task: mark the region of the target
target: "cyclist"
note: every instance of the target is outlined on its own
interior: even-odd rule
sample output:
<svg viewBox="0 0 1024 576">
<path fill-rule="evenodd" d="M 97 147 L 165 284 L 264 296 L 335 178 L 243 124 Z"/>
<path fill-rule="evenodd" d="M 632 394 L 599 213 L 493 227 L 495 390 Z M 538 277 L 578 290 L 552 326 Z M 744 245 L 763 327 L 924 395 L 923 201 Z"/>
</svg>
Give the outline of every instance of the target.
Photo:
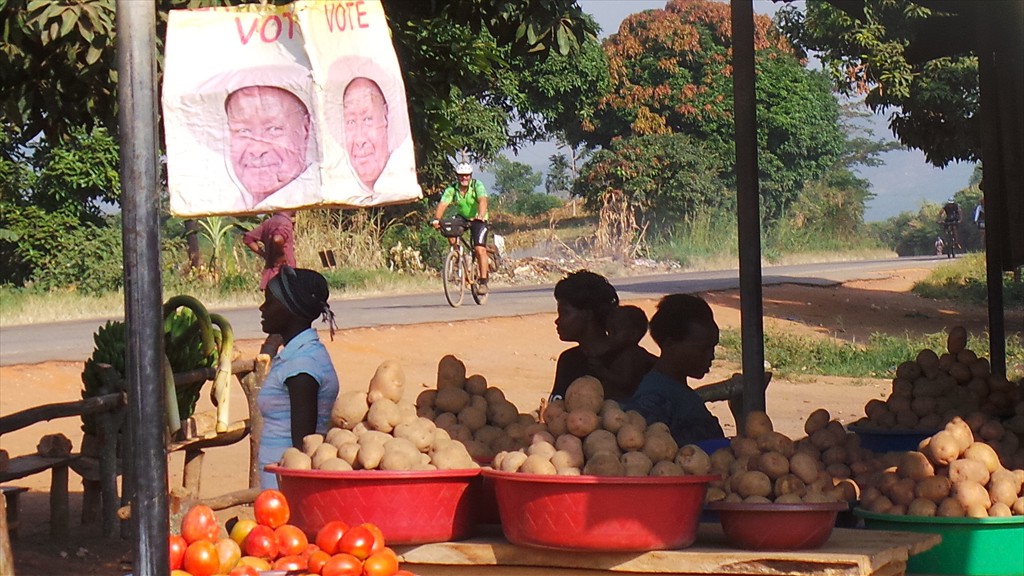
<svg viewBox="0 0 1024 576">
<path fill-rule="evenodd" d="M 949 231 L 953 246 L 962 250 L 958 234 L 958 227 L 962 220 L 962 212 L 960 207 L 954 198 L 950 197 L 940 211 L 939 215 L 940 223 Z"/>
<path fill-rule="evenodd" d="M 472 244 L 479 263 L 478 293 L 482 295 L 487 294 L 488 273 L 489 265 L 486 246 L 488 211 L 488 196 L 484 183 L 472 178 L 473 168 L 467 163 L 459 163 L 455 170 L 459 181 L 448 186 L 443 192 L 431 224 L 437 230 L 440 226 L 440 221 L 449 205 L 454 204 L 459 218 L 463 219 L 470 228 Z M 448 238 L 450 243 L 455 244 L 458 238 Z"/>
</svg>

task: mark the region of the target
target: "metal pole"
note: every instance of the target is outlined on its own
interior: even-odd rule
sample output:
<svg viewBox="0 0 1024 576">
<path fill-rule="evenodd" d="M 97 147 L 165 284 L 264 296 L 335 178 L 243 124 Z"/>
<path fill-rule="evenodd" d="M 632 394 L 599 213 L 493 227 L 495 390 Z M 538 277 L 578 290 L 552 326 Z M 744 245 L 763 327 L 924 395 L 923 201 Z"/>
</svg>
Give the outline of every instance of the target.
<svg viewBox="0 0 1024 576">
<path fill-rule="evenodd" d="M 131 448 L 134 473 L 132 511 L 135 545 L 133 575 L 138 576 L 163 576 L 169 573 L 168 542 L 168 507 L 167 466 L 164 437 L 165 425 L 164 395 L 162 391 L 161 362 L 163 354 L 158 206 L 158 122 L 156 110 L 155 3 L 130 0 L 116 0 L 118 88 L 124 251 L 126 325 L 128 333 L 126 372 L 129 394 L 129 419 L 135 435 Z"/>
<path fill-rule="evenodd" d="M 759 199 L 756 118 L 753 9 L 751 0 L 732 0 L 731 5 L 731 20 L 733 33 L 734 137 L 736 149 L 736 163 L 740 296 L 743 379 L 744 383 L 743 412 L 744 418 L 750 411 L 765 411 L 764 366 L 764 346 Z M 743 422 L 737 422 L 737 430 L 742 432 Z"/>
</svg>

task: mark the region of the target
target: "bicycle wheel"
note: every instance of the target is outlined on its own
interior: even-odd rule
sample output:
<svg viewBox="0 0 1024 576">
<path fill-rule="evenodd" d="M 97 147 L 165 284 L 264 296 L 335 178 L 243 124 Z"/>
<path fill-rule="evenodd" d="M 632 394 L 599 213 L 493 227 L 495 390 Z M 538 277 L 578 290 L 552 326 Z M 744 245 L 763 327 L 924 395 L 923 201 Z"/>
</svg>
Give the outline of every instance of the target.
<svg viewBox="0 0 1024 576">
<path fill-rule="evenodd" d="M 450 250 L 444 262 L 442 274 L 443 285 L 445 296 L 450 306 L 455 307 L 460 306 L 463 300 L 465 287 L 463 259 L 460 256 L 459 252 L 455 250 Z"/>
<path fill-rule="evenodd" d="M 478 281 L 479 273 L 479 259 L 474 251 L 471 260 L 472 261 L 466 263 L 467 269 L 467 276 L 470 283 L 471 293 L 474 300 L 479 306 L 485 303 L 488 295 L 480 293 Z"/>
</svg>

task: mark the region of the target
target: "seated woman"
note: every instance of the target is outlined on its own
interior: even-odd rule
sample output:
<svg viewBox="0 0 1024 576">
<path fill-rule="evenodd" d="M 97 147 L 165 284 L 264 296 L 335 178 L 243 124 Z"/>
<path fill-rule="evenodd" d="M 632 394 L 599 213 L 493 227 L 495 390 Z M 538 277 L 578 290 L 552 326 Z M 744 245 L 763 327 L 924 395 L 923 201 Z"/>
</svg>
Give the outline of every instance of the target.
<svg viewBox="0 0 1024 576">
<path fill-rule="evenodd" d="M 262 489 L 277 488 L 277 476 L 264 471 L 265 466 L 278 463 L 284 451 L 291 446 L 301 448 L 303 438 L 310 434 L 327 432 L 331 410 L 339 391 L 339 381 L 330 357 L 311 324 L 318 316 L 329 322 L 332 338 L 335 327 L 333 313 L 328 305 L 329 289 L 325 278 L 315 271 L 282 266 L 279 273 L 270 280 L 265 291 L 265 301 L 260 307 L 263 331 L 267 334 L 281 334 L 285 346 L 272 358 L 271 366 L 257 398 L 257 404 L 264 420 L 258 458 Z"/>
<path fill-rule="evenodd" d="M 627 311 L 622 317 L 626 324 L 634 323 L 632 334 L 627 330 L 609 335 L 609 316 L 618 316 L 619 302 L 617 292 L 604 276 L 583 269 L 570 274 L 556 284 L 554 294 L 557 304 L 556 330 L 562 341 L 578 343 L 575 347 L 563 351 L 558 357 L 554 384 L 548 400 L 562 397 L 571 382 L 582 376 L 592 376 L 602 381 L 606 398 L 621 401 L 629 399 L 641 379 L 653 363 L 654 357 L 637 343 L 646 331 L 646 325 L 637 339 L 635 314 Z"/>
</svg>

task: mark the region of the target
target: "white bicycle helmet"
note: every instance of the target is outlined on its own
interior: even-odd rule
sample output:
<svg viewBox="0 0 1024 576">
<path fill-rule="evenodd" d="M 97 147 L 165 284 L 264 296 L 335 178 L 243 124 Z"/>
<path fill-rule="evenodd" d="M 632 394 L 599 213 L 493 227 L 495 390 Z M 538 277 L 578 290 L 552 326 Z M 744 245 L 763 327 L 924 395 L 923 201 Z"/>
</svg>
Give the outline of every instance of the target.
<svg viewBox="0 0 1024 576">
<path fill-rule="evenodd" d="M 455 169 L 456 174 L 461 175 L 467 175 L 473 173 L 473 169 L 471 165 L 467 163 L 463 162 L 458 164 Z"/>
</svg>

